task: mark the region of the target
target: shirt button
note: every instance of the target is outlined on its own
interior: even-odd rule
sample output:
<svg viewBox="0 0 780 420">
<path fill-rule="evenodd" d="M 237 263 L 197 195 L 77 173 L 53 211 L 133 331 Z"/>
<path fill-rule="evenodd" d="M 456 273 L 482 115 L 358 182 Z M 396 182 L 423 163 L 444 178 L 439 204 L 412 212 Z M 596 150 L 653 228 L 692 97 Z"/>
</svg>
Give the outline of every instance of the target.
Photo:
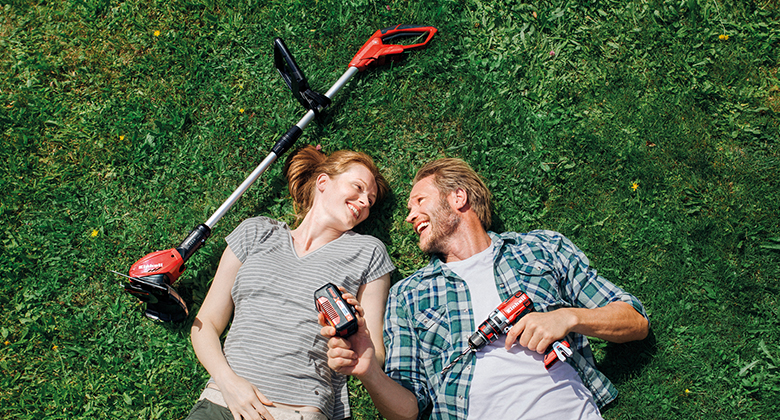
<svg viewBox="0 0 780 420">
<path fill-rule="evenodd" d="M 461 400 L 465 399 L 464 398 L 463 395 L 458 395 L 458 399 Z"/>
</svg>

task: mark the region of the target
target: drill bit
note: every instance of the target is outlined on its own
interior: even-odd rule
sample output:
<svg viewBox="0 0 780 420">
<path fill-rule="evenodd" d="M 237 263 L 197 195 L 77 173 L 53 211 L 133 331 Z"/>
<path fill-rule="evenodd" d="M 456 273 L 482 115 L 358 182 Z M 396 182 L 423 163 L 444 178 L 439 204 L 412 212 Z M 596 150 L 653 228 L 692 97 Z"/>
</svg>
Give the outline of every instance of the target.
<svg viewBox="0 0 780 420">
<path fill-rule="evenodd" d="M 470 352 L 475 351 L 471 346 L 470 346 L 465 349 L 464 349 L 462 353 L 456 357 L 453 361 L 443 368 L 442 372 L 442 376 L 450 369 L 463 357 Z"/>
</svg>

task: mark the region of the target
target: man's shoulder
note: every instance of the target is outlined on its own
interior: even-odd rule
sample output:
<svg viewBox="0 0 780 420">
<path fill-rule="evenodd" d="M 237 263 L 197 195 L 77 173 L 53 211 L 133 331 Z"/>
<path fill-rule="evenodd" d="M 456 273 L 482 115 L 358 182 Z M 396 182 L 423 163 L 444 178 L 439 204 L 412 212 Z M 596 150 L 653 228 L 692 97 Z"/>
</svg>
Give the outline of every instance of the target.
<svg viewBox="0 0 780 420">
<path fill-rule="evenodd" d="M 405 278 L 394 284 L 391 289 L 391 293 L 397 294 L 401 294 L 429 288 L 431 282 L 435 277 L 436 267 L 432 260 L 431 262 Z"/>
<path fill-rule="evenodd" d="M 519 245 L 540 244 L 553 244 L 568 240 L 562 233 L 555 231 L 543 229 L 538 229 L 522 233 L 518 232 L 509 231 L 498 234 L 494 232 L 494 235 L 504 241 L 504 243 Z"/>
</svg>

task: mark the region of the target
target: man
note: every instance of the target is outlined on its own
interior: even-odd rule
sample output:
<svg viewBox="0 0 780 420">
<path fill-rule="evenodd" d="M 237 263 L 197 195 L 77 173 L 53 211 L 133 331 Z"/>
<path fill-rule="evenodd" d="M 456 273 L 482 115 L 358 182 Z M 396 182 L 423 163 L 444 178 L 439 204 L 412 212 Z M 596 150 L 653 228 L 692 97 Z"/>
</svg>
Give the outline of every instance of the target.
<svg viewBox="0 0 780 420">
<path fill-rule="evenodd" d="M 363 327 L 347 340 L 333 336 L 334 329 L 325 326 L 321 332 L 329 338 L 329 366 L 339 372 L 356 376 L 363 383 L 382 415 L 389 419 L 416 419 L 428 413 L 435 419 L 601 418 L 599 408 L 613 400 L 618 392 L 605 376 L 598 372 L 585 335 L 618 343 L 643 339 L 648 335 L 648 319 L 639 300 L 596 274 L 584 253 L 561 234 L 550 231 L 533 231 L 528 234 L 487 232 L 490 225 L 490 193 L 478 175 L 461 159 L 439 159 L 418 170 L 408 203 L 408 221 L 419 236 L 419 247 L 432 256 L 429 264 L 391 288 L 386 314 L 384 336 L 386 363 L 384 370 L 374 359 L 371 341 Z M 521 290 L 532 299 L 535 310 L 520 319 L 505 336 L 475 354 L 470 353 L 444 374 L 441 370 L 468 347 L 468 338 L 478 326 L 504 299 Z M 575 353 L 565 362 L 557 362 L 547 371 L 542 357 L 554 341 L 566 339 Z"/>
</svg>

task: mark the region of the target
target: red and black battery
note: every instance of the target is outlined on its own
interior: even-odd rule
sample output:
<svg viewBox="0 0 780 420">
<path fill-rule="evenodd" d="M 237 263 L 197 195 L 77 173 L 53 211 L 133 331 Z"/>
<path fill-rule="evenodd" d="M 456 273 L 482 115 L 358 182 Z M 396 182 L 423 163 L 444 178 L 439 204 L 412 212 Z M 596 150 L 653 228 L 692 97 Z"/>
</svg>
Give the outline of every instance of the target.
<svg viewBox="0 0 780 420">
<path fill-rule="evenodd" d="M 328 283 L 315 292 L 314 297 L 316 307 L 318 311 L 324 315 L 328 323 L 336 329 L 336 335 L 343 337 L 347 337 L 355 333 L 358 328 L 355 308 L 344 300 L 337 286 L 331 283 Z"/>
</svg>

